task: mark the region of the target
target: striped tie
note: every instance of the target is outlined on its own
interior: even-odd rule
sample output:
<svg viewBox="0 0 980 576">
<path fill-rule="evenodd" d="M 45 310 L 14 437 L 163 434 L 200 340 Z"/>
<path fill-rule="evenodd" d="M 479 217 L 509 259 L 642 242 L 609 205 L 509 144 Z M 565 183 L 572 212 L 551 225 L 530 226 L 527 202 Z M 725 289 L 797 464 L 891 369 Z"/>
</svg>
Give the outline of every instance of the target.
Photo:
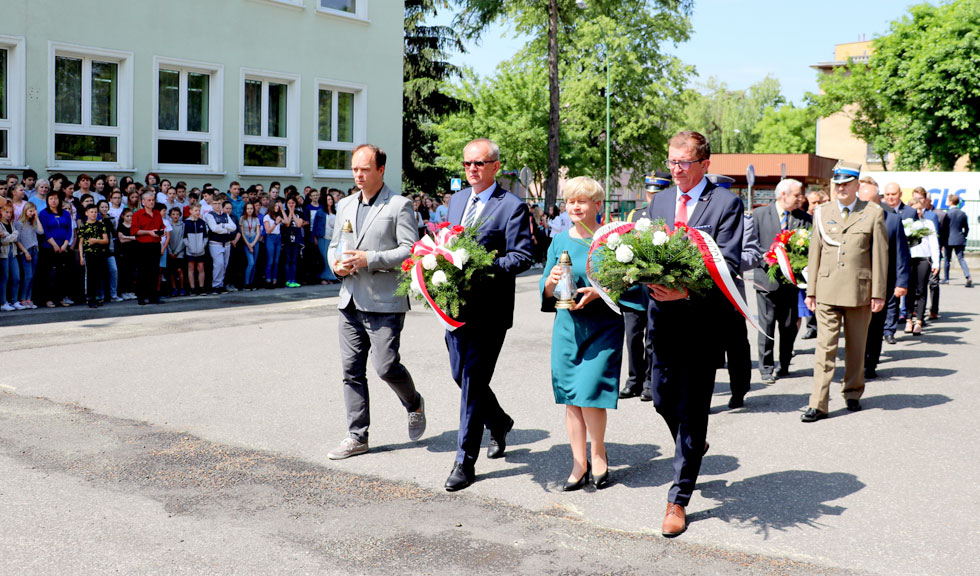
<svg viewBox="0 0 980 576">
<path fill-rule="evenodd" d="M 783 230 L 787 230 L 788 228 L 788 213 L 787 211 L 783 211 L 781 218 L 781 229 Z"/>
<path fill-rule="evenodd" d="M 476 217 L 476 213 L 479 202 L 479 196 L 474 195 L 465 215 L 462 224 L 464 227 L 468 227 L 472 226 L 474 222 Z"/>
</svg>

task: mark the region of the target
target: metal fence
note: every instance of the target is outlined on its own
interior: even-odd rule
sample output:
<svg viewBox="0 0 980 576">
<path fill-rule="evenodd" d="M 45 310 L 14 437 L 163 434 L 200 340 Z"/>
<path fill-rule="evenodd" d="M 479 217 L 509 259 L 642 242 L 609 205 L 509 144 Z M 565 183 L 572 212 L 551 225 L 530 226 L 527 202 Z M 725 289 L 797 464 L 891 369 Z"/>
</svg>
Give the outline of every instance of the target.
<svg viewBox="0 0 980 576">
<path fill-rule="evenodd" d="M 968 200 L 963 203 L 963 210 L 968 215 L 968 219 L 970 230 L 967 243 L 967 250 L 974 251 L 980 251 L 980 200 Z"/>
</svg>

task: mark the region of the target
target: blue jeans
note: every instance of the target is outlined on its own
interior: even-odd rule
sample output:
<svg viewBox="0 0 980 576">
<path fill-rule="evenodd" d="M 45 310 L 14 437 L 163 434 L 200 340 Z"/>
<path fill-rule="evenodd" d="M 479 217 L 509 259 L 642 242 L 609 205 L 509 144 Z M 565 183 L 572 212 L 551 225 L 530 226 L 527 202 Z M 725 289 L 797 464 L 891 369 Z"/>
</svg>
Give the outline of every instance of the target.
<svg viewBox="0 0 980 576">
<path fill-rule="evenodd" d="M 20 288 L 20 275 L 18 259 L 16 257 L 0 258 L 0 304 L 11 304 L 19 301 L 18 299 Z"/>
<path fill-rule="evenodd" d="M 118 275 L 118 268 L 116 263 L 115 256 L 108 256 L 106 262 L 106 268 L 108 272 L 108 286 L 110 295 L 110 299 L 117 297 Z M 104 291 L 101 284 L 96 295 L 97 299 L 104 300 Z"/>
<path fill-rule="evenodd" d="M 948 281 L 949 277 L 949 271 L 952 258 L 951 257 L 952 253 L 955 253 L 965 278 L 967 280 L 971 279 L 970 273 L 966 261 L 964 254 L 964 250 L 965 246 L 961 245 L 956 246 L 949 246 L 945 247 L 946 256 L 943 268 L 943 280 Z"/>
<path fill-rule="evenodd" d="M 244 285 L 250 288 L 254 281 L 256 259 L 258 250 L 260 249 L 261 244 L 257 243 L 253 248 L 254 251 L 250 251 L 246 245 L 244 250 L 247 260 L 247 264 L 244 275 Z M 248 244 L 255 240 L 254 236 L 250 237 L 246 235 L 243 237 Z"/>
<path fill-rule="evenodd" d="M 22 301 L 32 300 L 33 279 L 37 266 L 39 248 L 35 246 L 26 250 L 30 254 L 31 260 L 27 261 L 25 254 L 20 254 L 18 258 L 21 270 L 21 280 L 19 299 Z"/>
<path fill-rule="evenodd" d="M 330 238 L 317 238 L 317 247 L 324 263 L 324 269 L 320 276 L 320 280 L 333 281 L 337 280 L 337 279 L 330 266 L 327 257 L 327 252 L 330 241 Z"/>
<path fill-rule="evenodd" d="M 300 244 L 297 242 L 288 242 L 283 248 L 286 254 L 285 263 L 285 281 L 295 283 L 297 274 L 297 267 L 300 250 Z"/>
<path fill-rule="evenodd" d="M 267 282 L 275 281 L 278 270 L 279 260 L 282 244 L 281 234 L 269 234 L 266 238 L 266 253 L 267 257 L 266 262 L 265 278 Z"/>
</svg>

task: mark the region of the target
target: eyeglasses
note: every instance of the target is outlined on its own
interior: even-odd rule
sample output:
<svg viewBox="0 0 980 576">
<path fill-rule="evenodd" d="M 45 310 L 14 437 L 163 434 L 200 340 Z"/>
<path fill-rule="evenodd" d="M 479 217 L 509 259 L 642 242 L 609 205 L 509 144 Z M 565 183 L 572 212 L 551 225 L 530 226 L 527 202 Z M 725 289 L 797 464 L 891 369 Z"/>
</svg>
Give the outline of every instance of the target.
<svg viewBox="0 0 980 576">
<path fill-rule="evenodd" d="M 487 160 L 485 161 L 463 161 L 462 163 L 464 167 L 474 166 L 481 168 L 488 164 L 495 162 L 497 160 Z"/>
<path fill-rule="evenodd" d="M 675 166 L 677 166 L 685 170 L 689 169 L 691 165 L 704 161 L 702 160 L 686 161 L 676 160 L 669 160 L 669 159 L 665 162 L 665 166 L 668 170 Z"/>
</svg>

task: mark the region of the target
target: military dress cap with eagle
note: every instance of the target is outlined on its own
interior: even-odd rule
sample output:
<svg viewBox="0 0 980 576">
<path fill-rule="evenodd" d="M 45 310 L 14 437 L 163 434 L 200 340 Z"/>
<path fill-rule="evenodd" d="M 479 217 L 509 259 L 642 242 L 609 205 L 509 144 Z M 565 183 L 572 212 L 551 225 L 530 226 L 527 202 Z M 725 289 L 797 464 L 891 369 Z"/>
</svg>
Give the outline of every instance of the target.
<svg viewBox="0 0 980 576">
<path fill-rule="evenodd" d="M 839 161 L 835 167 L 831 181 L 834 184 L 841 184 L 860 178 L 861 164 L 843 161 Z"/>
<path fill-rule="evenodd" d="M 646 191 L 652 194 L 663 190 L 670 186 L 672 181 L 670 173 L 658 170 L 651 174 L 644 177 Z"/>
</svg>

